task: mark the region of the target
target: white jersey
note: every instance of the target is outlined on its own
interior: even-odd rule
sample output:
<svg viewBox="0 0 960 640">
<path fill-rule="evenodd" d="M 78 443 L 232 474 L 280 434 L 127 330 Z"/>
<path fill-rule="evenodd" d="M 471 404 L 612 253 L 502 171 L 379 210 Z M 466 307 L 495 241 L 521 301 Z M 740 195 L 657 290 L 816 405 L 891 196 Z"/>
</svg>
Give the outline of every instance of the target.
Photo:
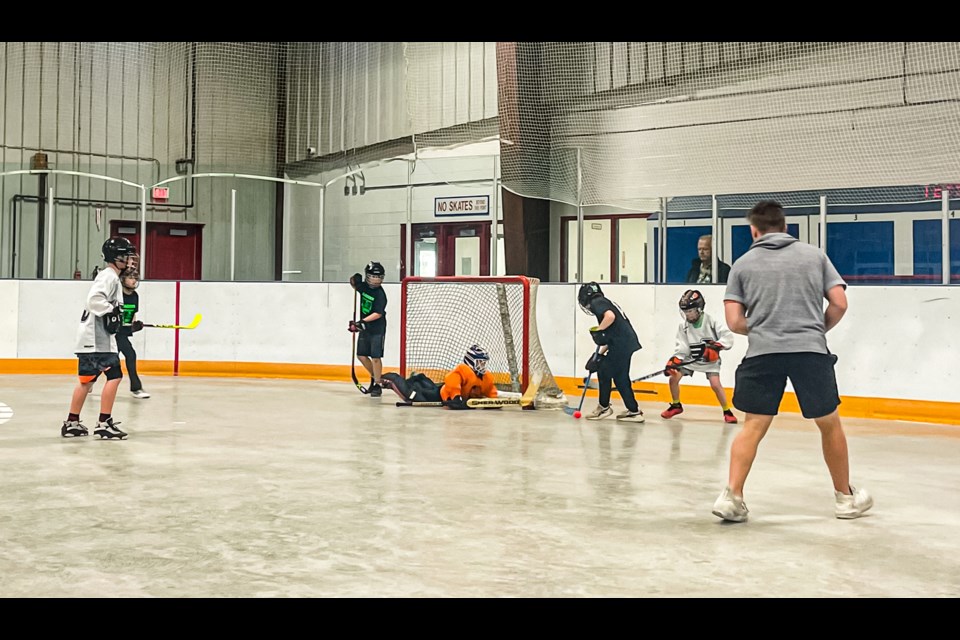
<svg viewBox="0 0 960 640">
<path fill-rule="evenodd" d="M 684 361 L 691 359 L 691 345 L 700 343 L 704 340 L 710 340 L 720 343 L 725 350 L 732 348 L 734 341 L 734 334 L 721 322 L 712 318 L 709 314 L 703 311 L 699 323 L 693 324 L 683 320 L 679 326 L 676 339 L 675 356 Z M 684 366 L 695 371 L 711 373 L 720 371 L 720 360 L 713 362 L 697 362 Z"/>
<path fill-rule="evenodd" d="M 118 274 L 111 267 L 106 267 L 99 272 L 90 289 L 77 333 L 75 353 L 118 353 L 115 335 L 107 331 L 103 316 L 112 310 L 115 306 L 122 305 L 122 289 Z"/>
</svg>

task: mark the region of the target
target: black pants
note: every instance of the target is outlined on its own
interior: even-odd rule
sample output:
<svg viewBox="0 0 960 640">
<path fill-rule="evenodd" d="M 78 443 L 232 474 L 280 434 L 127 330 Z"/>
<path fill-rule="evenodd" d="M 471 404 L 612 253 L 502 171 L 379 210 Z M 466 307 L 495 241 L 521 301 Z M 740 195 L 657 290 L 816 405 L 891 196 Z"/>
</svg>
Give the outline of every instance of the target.
<svg viewBox="0 0 960 640">
<path fill-rule="evenodd" d="M 611 350 L 600 361 L 600 366 L 597 372 L 599 391 L 599 403 L 603 406 L 609 406 L 612 387 L 614 383 L 627 409 L 632 412 L 638 411 L 639 407 L 635 397 L 630 376 L 630 365 L 633 353 L 621 353 Z"/>
<path fill-rule="evenodd" d="M 127 372 L 130 380 L 131 388 L 131 392 L 137 391 L 142 389 L 142 384 L 136 369 L 137 356 L 135 350 L 130 341 L 130 337 L 118 331 L 116 338 L 118 348 L 123 355 L 125 360 Z"/>
</svg>

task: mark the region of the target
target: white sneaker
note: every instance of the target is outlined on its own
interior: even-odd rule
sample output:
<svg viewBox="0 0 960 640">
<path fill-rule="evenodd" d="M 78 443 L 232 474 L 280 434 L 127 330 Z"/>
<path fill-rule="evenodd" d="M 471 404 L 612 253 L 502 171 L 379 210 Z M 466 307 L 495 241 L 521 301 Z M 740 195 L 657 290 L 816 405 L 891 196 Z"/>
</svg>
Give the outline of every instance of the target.
<svg viewBox="0 0 960 640">
<path fill-rule="evenodd" d="M 599 420 L 609 416 L 613 414 L 613 410 L 611 406 L 603 407 L 598 405 L 592 412 L 586 415 L 586 420 Z"/>
<path fill-rule="evenodd" d="M 719 496 L 714 505 L 712 513 L 726 521 L 737 522 L 743 522 L 747 520 L 748 514 L 748 510 L 742 497 L 735 496 L 728 485 Z"/>
<path fill-rule="evenodd" d="M 621 421 L 625 421 L 637 423 L 641 423 L 645 422 L 642 411 L 632 412 L 628 410 L 617 414 L 616 420 Z"/>
<path fill-rule="evenodd" d="M 139 399 L 146 399 L 151 397 L 150 394 L 141 389 L 136 391 L 131 392 L 132 396 Z"/>
<path fill-rule="evenodd" d="M 873 506 L 873 498 L 863 489 L 857 489 L 852 486 L 850 488 L 852 495 L 848 495 L 835 491 L 835 514 L 838 519 L 852 519 L 860 517 Z"/>
</svg>

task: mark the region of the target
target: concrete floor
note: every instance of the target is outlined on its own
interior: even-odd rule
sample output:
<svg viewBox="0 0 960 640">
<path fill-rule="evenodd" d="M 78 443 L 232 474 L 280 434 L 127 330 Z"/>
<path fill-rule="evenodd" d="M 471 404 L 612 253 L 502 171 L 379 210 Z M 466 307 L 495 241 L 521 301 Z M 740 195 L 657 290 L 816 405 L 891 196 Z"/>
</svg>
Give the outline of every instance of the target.
<svg viewBox="0 0 960 640">
<path fill-rule="evenodd" d="M 960 428 L 914 423 L 847 420 L 853 483 L 868 488 L 877 502 L 868 516 L 851 522 L 834 519 L 832 490 L 814 425 L 793 414 L 782 414 L 763 443 L 745 491 L 751 519 L 743 524 L 722 523 L 710 510 L 725 482 L 730 443 L 739 426 L 721 423 L 717 408 L 693 407 L 672 422 L 659 419 L 662 406 L 639 399 L 648 421 L 641 425 L 575 420 L 560 411 L 503 410 L 460 412 L 431 408 L 398 408 L 391 393 L 378 400 L 360 395 L 351 383 L 273 379 L 145 378 L 150 400 L 133 400 L 125 380 L 113 414 L 130 434 L 128 441 L 66 440 L 58 435 L 75 380 L 69 376 L 0 375 L 0 410 L 0 535 L 0 597 L 960 597 Z M 90 397 L 82 417 L 92 432 L 100 400 Z"/>
</svg>

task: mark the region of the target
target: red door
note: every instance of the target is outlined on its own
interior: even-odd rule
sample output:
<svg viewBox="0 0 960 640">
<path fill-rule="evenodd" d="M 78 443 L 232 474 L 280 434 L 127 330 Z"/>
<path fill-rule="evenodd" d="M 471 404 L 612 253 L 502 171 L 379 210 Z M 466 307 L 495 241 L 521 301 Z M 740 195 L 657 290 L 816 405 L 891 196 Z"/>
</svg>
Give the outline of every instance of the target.
<svg viewBox="0 0 960 640">
<path fill-rule="evenodd" d="M 200 280 L 202 275 L 202 224 L 147 222 L 146 262 L 145 267 L 146 277 L 151 280 Z M 113 220 L 111 224 L 111 235 L 127 237 L 139 250 L 140 244 L 140 222 Z"/>
<path fill-rule="evenodd" d="M 439 276 L 470 275 L 489 275 L 491 227 L 491 222 L 479 222 L 449 223 L 420 223 L 412 225 L 413 262 L 411 275 L 428 277 Z M 405 258 L 407 242 L 405 225 L 401 228 L 401 277 L 408 275 L 408 271 Z"/>
</svg>

